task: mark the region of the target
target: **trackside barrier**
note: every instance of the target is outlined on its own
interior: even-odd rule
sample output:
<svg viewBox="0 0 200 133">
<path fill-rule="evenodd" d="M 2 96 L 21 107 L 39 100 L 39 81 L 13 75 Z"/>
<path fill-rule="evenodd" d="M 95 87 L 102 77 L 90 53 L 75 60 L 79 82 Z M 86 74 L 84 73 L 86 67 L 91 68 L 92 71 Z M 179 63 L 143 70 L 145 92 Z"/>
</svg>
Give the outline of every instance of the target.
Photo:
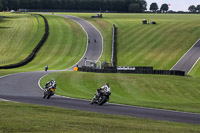
<svg viewBox="0 0 200 133">
<path fill-rule="evenodd" d="M 0 69 L 8 69 L 15 68 L 23 66 L 27 64 L 31 61 L 33 60 L 36 55 L 36 54 L 42 46 L 47 39 L 49 34 L 49 27 L 47 19 L 42 15 L 41 14 L 37 14 L 40 16 L 44 19 L 45 27 L 45 32 L 42 39 L 41 40 L 38 44 L 33 50 L 31 54 L 25 59 L 20 62 L 13 64 L 2 66 L 0 66 Z"/>
<path fill-rule="evenodd" d="M 84 67 L 80 67 L 79 66 L 78 71 L 89 72 L 104 73 L 125 73 L 140 74 L 151 74 L 166 75 L 170 75 L 185 76 L 185 72 L 184 71 L 174 70 L 155 70 L 151 69 L 154 67 L 134 67 L 137 69 L 133 70 L 117 70 L 117 68 L 115 67 L 106 67 L 103 69 L 94 69 L 90 67 L 82 66 Z"/>
<path fill-rule="evenodd" d="M 185 76 L 185 72 L 184 71 L 174 70 L 119 70 L 116 72 L 121 73 L 127 73 L 142 74 L 151 74 L 166 75 L 172 75 Z"/>
<path fill-rule="evenodd" d="M 113 25 L 113 29 L 112 42 L 112 52 L 111 59 L 111 63 L 113 67 L 116 67 L 117 61 L 117 43 L 116 45 L 117 41 L 116 43 L 117 39 L 117 29 L 114 23 Z"/>
</svg>

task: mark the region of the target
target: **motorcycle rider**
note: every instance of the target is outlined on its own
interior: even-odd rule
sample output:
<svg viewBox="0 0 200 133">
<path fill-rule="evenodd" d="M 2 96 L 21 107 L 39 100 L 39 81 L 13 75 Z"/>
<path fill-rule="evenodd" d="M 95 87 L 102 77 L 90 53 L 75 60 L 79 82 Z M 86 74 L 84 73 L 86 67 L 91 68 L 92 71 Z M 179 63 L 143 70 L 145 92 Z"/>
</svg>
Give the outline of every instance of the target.
<svg viewBox="0 0 200 133">
<path fill-rule="evenodd" d="M 45 71 L 49 70 L 48 69 L 48 65 L 45 66 Z"/>
<path fill-rule="evenodd" d="M 51 95 L 47 97 L 47 99 L 51 98 L 49 97 L 55 94 L 54 93 L 55 89 L 51 94 L 50 92 L 50 90 L 51 88 L 56 89 L 56 81 L 52 79 L 53 80 L 51 80 L 48 82 L 46 84 L 44 88 L 44 94 L 43 98 L 44 98 L 48 95 Z M 50 93 L 50 94 L 49 94 L 49 93 Z"/>
<path fill-rule="evenodd" d="M 50 79 L 50 81 L 46 83 L 45 88 L 48 89 L 51 87 L 55 89 L 56 89 L 56 81 L 52 79 L 51 81 Z"/>
<path fill-rule="evenodd" d="M 109 96 L 111 94 L 110 90 L 109 83 L 105 83 L 105 85 L 97 89 L 93 99 L 96 100 L 98 99 L 101 93 L 105 91 L 110 93 Z M 92 102 L 91 104 L 93 104 Z"/>
</svg>

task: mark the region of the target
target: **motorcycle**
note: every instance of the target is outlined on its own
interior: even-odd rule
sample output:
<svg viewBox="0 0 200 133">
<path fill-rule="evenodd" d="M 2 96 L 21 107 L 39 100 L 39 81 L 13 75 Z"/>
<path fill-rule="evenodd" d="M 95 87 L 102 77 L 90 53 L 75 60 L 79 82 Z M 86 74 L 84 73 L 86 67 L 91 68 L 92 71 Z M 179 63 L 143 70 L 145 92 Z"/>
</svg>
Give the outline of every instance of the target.
<svg viewBox="0 0 200 133">
<path fill-rule="evenodd" d="M 46 84 L 44 88 L 44 93 L 43 98 L 45 99 L 47 96 L 47 100 L 48 99 L 55 94 L 56 85 L 55 81 L 51 80 L 53 81 L 51 81 L 47 83 Z"/>
<path fill-rule="evenodd" d="M 44 90 L 44 94 L 43 98 L 46 98 L 47 96 L 47 100 L 48 99 L 55 94 L 55 89 L 53 88 L 48 88 L 50 89 L 46 89 Z"/>
<path fill-rule="evenodd" d="M 101 91 L 98 97 L 96 96 L 91 100 L 91 104 L 95 104 L 94 103 L 99 105 L 103 105 L 105 103 L 109 101 L 109 97 L 111 94 L 111 92 L 109 91 L 104 91 L 106 90 L 102 91 Z"/>
</svg>

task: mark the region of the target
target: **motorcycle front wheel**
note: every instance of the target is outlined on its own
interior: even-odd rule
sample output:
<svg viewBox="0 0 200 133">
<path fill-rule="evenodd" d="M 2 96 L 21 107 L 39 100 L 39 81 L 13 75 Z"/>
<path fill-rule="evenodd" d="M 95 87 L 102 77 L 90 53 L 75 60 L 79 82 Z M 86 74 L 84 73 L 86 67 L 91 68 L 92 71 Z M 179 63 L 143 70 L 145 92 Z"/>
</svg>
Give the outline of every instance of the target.
<svg viewBox="0 0 200 133">
<path fill-rule="evenodd" d="M 52 93 L 51 91 L 50 91 L 47 98 L 48 99 L 51 97 Z"/>
<path fill-rule="evenodd" d="M 107 100 L 106 96 L 102 96 L 99 98 L 98 105 L 103 105 Z"/>
</svg>

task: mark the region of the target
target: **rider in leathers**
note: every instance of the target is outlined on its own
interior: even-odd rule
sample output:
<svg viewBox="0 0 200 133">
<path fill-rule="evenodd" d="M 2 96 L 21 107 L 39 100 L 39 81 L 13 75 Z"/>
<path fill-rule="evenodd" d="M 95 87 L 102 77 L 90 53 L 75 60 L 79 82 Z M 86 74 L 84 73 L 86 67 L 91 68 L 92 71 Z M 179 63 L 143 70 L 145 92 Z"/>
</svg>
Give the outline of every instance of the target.
<svg viewBox="0 0 200 133">
<path fill-rule="evenodd" d="M 102 92 L 107 91 L 105 92 L 110 92 L 111 95 L 109 84 L 107 82 L 105 85 L 98 89 L 97 90 L 95 95 L 94 98 L 96 101 L 98 99 L 101 93 Z"/>
<path fill-rule="evenodd" d="M 45 86 L 45 88 L 49 89 L 50 87 L 54 87 L 52 88 L 56 89 L 56 84 L 55 80 L 50 80 L 52 81 L 47 82 Z"/>
</svg>

